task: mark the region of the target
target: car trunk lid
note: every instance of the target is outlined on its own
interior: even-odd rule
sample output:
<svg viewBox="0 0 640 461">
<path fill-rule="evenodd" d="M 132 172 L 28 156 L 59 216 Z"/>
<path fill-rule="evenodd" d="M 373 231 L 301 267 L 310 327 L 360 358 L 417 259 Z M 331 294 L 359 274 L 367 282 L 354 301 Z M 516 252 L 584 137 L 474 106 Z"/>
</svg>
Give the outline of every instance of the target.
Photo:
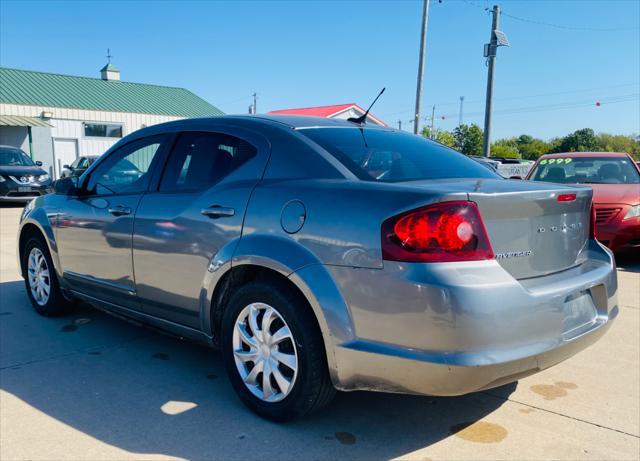
<svg viewBox="0 0 640 461">
<path fill-rule="evenodd" d="M 409 182 L 405 184 L 439 191 L 446 197 L 465 192 L 468 198 L 478 205 L 496 259 L 501 266 L 517 279 L 541 276 L 564 270 L 579 264 L 579 256 L 588 239 L 589 233 L 592 190 L 586 187 L 514 180 L 486 179 L 452 179 L 448 180 Z M 558 201 L 560 195 L 568 196 L 570 200 Z"/>
<path fill-rule="evenodd" d="M 568 187 L 549 184 L 542 185 L 513 181 L 505 181 L 509 183 L 517 183 L 515 188 L 495 187 L 487 183 L 477 190 L 468 193 L 470 200 L 478 204 L 496 259 L 501 266 L 516 278 L 527 278 L 545 275 L 567 269 L 579 264 L 579 256 L 588 239 L 589 233 L 592 190 L 582 187 Z"/>
</svg>

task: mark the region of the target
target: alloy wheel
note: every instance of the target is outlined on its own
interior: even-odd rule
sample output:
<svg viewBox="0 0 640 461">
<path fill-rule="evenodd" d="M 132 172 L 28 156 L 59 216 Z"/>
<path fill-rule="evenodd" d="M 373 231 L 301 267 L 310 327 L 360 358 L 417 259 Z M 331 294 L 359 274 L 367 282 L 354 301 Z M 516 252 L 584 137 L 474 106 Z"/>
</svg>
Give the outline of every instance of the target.
<svg viewBox="0 0 640 461">
<path fill-rule="evenodd" d="M 31 293 L 34 299 L 38 305 L 43 306 L 48 302 L 51 290 L 51 282 L 48 265 L 45 256 L 39 248 L 35 247 L 30 250 L 28 260 L 28 280 Z"/>
</svg>

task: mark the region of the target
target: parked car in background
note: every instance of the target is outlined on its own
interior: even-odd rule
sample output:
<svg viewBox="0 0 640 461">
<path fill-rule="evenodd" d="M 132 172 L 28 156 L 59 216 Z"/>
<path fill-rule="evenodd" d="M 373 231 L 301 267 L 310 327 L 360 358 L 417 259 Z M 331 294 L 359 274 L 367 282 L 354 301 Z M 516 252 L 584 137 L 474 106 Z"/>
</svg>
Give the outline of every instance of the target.
<svg viewBox="0 0 640 461">
<path fill-rule="evenodd" d="M 98 156 L 81 156 L 76 159 L 71 165 L 64 165 L 63 170 L 61 174 L 61 178 L 70 177 L 78 177 L 82 175 L 88 168 L 92 164 L 100 157 Z"/>
<path fill-rule="evenodd" d="M 500 164 L 500 162 L 486 157 L 480 156 L 470 156 L 468 157 L 479 163 L 485 166 L 491 170 L 491 171 L 498 172 L 498 168 Z"/>
<path fill-rule="evenodd" d="M 51 192 L 51 180 L 49 174 L 41 168 L 42 163 L 33 161 L 25 152 L 18 148 L 10 146 L 0 145 L 0 201 L 9 202 L 27 202 L 34 198 Z"/>
<path fill-rule="evenodd" d="M 494 157 L 489 157 L 489 160 L 497 162 L 497 172 L 502 176 L 506 178 L 517 177 L 524 178 L 529 172 L 534 163 L 533 161 L 529 160 L 512 158 Z"/>
<path fill-rule="evenodd" d="M 28 297 L 38 314 L 53 315 L 63 312 L 69 300 L 81 299 L 108 311 L 220 348 L 231 384 L 245 405 L 261 416 L 280 421 L 301 416 L 325 405 L 337 389 L 455 396 L 503 385 L 561 362 L 601 338 L 618 313 L 616 272 L 610 252 L 594 239 L 590 225 L 591 188 L 507 180 L 460 153 L 417 135 L 333 118 L 274 116 L 229 116 L 180 120 L 144 128 L 120 140 L 79 178 L 66 178 L 56 183 L 56 193 L 34 200 L 23 211 L 19 234 L 19 261 Z"/>
<path fill-rule="evenodd" d="M 564 184 L 581 184 L 590 186 L 593 190 L 593 197 L 595 213 L 596 235 L 599 240 L 615 252 L 640 251 L 640 168 L 627 153 L 582 152 L 580 153 L 562 153 L 545 155 L 539 158 L 526 179 L 534 181 L 543 181 Z"/>
</svg>

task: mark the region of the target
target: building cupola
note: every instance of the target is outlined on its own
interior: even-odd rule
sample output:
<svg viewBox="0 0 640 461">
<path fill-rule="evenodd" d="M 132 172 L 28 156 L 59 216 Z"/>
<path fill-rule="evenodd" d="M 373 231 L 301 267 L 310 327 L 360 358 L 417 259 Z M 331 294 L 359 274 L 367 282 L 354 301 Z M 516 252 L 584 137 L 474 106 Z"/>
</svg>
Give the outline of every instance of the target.
<svg viewBox="0 0 640 461">
<path fill-rule="evenodd" d="M 108 58 L 108 62 L 100 71 L 102 80 L 111 81 L 120 81 L 120 72 L 111 62 L 112 55 L 110 55 L 110 51 L 108 48 L 106 57 Z"/>
</svg>

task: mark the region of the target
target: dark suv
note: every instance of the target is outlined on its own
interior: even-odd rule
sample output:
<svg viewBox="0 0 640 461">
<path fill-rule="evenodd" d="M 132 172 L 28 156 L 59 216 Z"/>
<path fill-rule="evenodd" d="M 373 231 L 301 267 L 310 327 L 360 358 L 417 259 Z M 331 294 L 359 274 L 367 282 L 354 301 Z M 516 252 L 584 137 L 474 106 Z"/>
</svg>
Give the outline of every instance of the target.
<svg viewBox="0 0 640 461">
<path fill-rule="evenodd" d="M 52 182 L 48 173 L 41 168 L 42 162 L 35 162 L 24 152 L 18 148 L 10 146 L 4 146 L 0 145 L 0 201 L 11 202 L 27 202 L 34 198 L 51 192 L 51 186 Z"/>
</svg>

